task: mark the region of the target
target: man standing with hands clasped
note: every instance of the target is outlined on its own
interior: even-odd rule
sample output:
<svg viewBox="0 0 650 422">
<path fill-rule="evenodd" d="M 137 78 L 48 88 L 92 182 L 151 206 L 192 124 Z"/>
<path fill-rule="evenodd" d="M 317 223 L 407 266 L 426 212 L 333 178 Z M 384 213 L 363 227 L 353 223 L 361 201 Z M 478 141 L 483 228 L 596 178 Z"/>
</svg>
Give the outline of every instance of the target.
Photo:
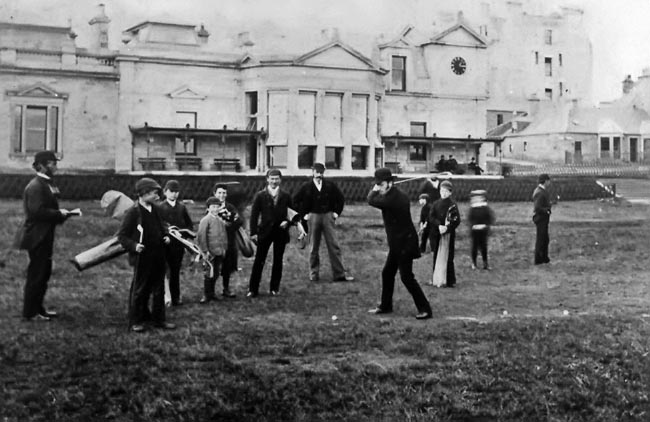
<svg viewBox="0 0 650 422">
<path fill-rule="evenodd" d="M 294 202 L 297 206 L 297 210 L 308 222 L 310 256 L 309 260 L 310 266 L 310 281 L 318 281 L 320 262 L 319 252 L 321 237 L 324 237 L 328 252 L 334 281 L 354 281 L 354 277 L 347 275 L 341 257 L 341 250 L 334 233 L 336 219 L 340 216 L 344 207 L 344 197 L 341 191 L 334 183 L 324 179 L 325 166 L 321 163 L 315 163 L 312 167 L 312 181 L 303 184 L 294 198 Z"/>
<path fill-rule="evenodd" d="M 418 311 L 416 319 L 428 319 L 432 317 L 432 311 L 429 303 L 415 277 L 412 270 L 413 260 L 419 258 L 420 254 L 417 234 L 411 218 L 409 197 L 394 185 L 391 171 L 387 168 L 380 168 L 375 171 L 375 184 L 368 196 L 368 204 L 381 210 L 387 236 L 389 251 L 382 273 L 382 289 L 380 305 L 368 312 L 375 314 L 392 313 L 392 299 L 396 274 L 399 269 L 402 282 L 412 296 Z"/>
<path fill-rule="evenodd" d="M 550 195 L 547 190 L 551 183 L 550 178 L 548 174 L 541 174 L 538 178 L 538 185 L 534 191 L 533 196 L 534 209 L 533 220 L 536 226 L 536 238 L 534 264 L 536 265 L 550 263 L 548 255 L 549 235 L 548 230 L 551 211 L 551 202 Z"/>
<path fill-rule="evenodd" d="M 23 206 L 25 214 L 25 221 L 16 238 L 16 247 L 27 250 L 29 255 L 29 262 L 27 270 L 27 278 L 24 290 L 23 318 L 29 321 L 48 321 L 52 318 L 57 316 L 56 312 L 45 310 L 43 303 L 52 270 L 52 261 L 55 227 L 68 219 L 74 212 L 59 208 L 58 199 L 60 192 L 53 182 L 53 176 L 57 169 L 57 163 L 58 159 L 53 151 L 46 151 L 35 153 L 34 162 L 32 166 L 37 174 L 25 188 L 23 196 Z"/>
</svg>

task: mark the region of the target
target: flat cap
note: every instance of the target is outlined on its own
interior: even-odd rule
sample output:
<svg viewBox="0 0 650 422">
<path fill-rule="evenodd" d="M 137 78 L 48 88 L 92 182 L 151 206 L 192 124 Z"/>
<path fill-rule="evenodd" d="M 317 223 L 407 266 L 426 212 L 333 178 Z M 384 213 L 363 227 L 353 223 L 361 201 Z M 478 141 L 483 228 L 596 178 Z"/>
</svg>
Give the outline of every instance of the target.
<svg viewBox="0 0 650 422">
<path fill-rule="evenodd" d="M 312 165 L 312 169 L 320 173 L 324 173 L 326 168 L 325 169 L 325 165 L 319 162 L 317 162 Z"/>
<path fill-rule="evenodd" d="M 154 180 L 150 178 L 145 177 L 138 180 L 135 185 L 135 190 L 138 195 L 144 194 L 153 190 L 161 190 L 160 185 Z"/>
<path fill-rule="evenodd" d="M 276 168 L 272 168 L 268 170 L 266 174 L 267 177 L 272 176 L 282 176 L 282 174 L 280 170 Z"/>
<path fill-rule="evenodd" d="M 208 198 L 206 202 L 206 207 L 208 207 L 211 205 L 221 205 L 221 201 L 217 198 L 213 196 L 212 196 Z"/>
<path fill-rule="evenodd" d="M 164 187 L 164 190 L 168 190 L 174 192 L 179 192 L 180 190 L 180 183 L 176 180 L 172 180 L 174 179 L 167 181 Z"/>
<path fill-rule="evenodd" d="M 447 180 L 446 180 L 442 182 L 441 181 L 440 188 L 442 189 L 444 188 L 450 191 L 450 192 L 453 191 L 453 186 L 451 182 Z"/>
</svg>

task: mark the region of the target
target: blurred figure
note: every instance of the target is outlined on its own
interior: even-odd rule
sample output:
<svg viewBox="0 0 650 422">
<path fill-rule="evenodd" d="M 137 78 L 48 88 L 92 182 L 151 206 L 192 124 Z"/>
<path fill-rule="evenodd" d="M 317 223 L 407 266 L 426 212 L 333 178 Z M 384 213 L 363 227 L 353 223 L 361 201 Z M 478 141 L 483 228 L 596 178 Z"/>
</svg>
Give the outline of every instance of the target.
<svg viewBox="0 0 650 422">
<path fill-rule="evenodd" d="M 418 200 L 421 207 L 419 225 L 420 246 L 420 251 L 423 255 L 426 251 L 426 247 L 429 240 L 430 232 L 428 222 L 428 217 L 430 212 L 431 202 L 428 194 L 424 193 L 420 195 Z"/>
<path fill-rule="evenodd" d="M 475 190 L 470 193 L 470 208 L 468 212 L 467 218 L 471 234 L 471 249 L 472 269 L 476 269 L 478 252 L 480 251 L 482 257 L 484 269 L 489 270 L 488 257 L 488 239 L 490 230 L 490 226 L 494 224 L 495 220 L 494 214 L 487 202 L 485 190 Z"/>
</svg>

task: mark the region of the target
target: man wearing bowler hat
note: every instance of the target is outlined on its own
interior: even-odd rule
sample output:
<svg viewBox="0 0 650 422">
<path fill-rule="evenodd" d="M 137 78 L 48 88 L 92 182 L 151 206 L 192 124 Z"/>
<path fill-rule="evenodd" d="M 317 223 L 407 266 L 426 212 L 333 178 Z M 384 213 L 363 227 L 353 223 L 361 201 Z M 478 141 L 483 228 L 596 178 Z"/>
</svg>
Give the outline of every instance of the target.
<svg viewBox="0 0 650 422">
<path fill-rule="evenodd" d="M 430 305 L 412 271 L 413 261 L 421 256 L 418 243 L 418 237 L 411 218 L 409 197 L 393 184 L 394 180 L 390 168 L 380 168 L 375 171 L 375 184 L 368 195 L 368 204 L 381 210 L 387 236 L 389 251 L 382 273 L 382 285 L 381 300 L 378 306 L 368 312 L 375 314 L 392 313 L 392 299 L 396 274 L 399 269 L 402 282 L 412 296 L 418 311 L 416 319 L 428 319 L 432 317 L 432 311 Z"/>
<path fill-rule="evenodd" d="M 35 154 L 34 162 L 32 166 L 36 172 L 36 176 L 27 185 L 23 194 L 23 206 L 26 217 L 23 226 L 19 231 L 16 240 L 16 247 L 27 250 L 29 255 L 29 262 L 27 270 L 27 278 L 24 290 L 24 301 L 22 314 L 26 321 L 47 321 L 56 316 L 56 312 L 46 310 L 43 303 L 52 270 L 52 261 L 55 226 L 61 224 L 73 214 L 65 209 L 60 209 L 58 204 L 59 190 L 53 183 L 53 177 L 57 169 L 57 163 L 58 159 L 54 152 L 45 150 Z"/>
<path fill-rule="evenodd" d="M 310 256 L 309 260 L 310 268 L 310 281 L 319 281 L 320 256 L 319 252 L 321 237 L 324 237 L 328 252 L 332 269 L 333 281 L 354 281 L 353 277 L 346 274 L 341 255 L 341 250 L 334 233 L 336 219 L 340 216 L 343 210 L 345 201 L 342 192 L 333 182 L 324 179 L 325 165 L 317 162 L 312 167 L 312 180 L 303 184 L 294 198 L 294 203 L 297 207 L 297 211 L 301 214 L 308 223 Z"/>
</svg>

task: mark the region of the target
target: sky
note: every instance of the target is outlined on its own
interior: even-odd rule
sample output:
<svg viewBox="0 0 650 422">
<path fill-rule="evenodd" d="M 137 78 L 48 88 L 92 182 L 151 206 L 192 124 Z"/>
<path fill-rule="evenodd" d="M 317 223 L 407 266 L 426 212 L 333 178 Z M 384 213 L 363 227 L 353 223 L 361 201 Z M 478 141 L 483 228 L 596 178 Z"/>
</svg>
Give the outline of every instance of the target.
<svg viewBox="0 0 650 422">
<path fill-rule="evenodd" d="M 106 13 L 112 21 L 110 39 L 111 48 L 118 48 L 123 30 L 146 20 L 155 20 L 197 25 L 205 24 L 206 29 L 215 35 L 225 23 L 245 31 L 257 25 L 316 31 L 330 27 L 338 27 L 345 41 L 344 32 L 367 32 L 374 35 L 384 33 L 391 37 L 408 24 L 425 29 L 432 24 L 438 11 L 445 10 L 455 13 L 462 9 L 471 24 L 472 15 L 480 10 L 480 0 L 0 0 L 0 21 L 61 26 L 67 26 L 70 22 L 74 31 L 78 34 L 77 43 L 79 47 L 87 46 L 90 35 L 88 22 L 96 13 L 98 3 L 105 3 Z M 622 81 L 629 73 L 635 80 L 646 67 L 650 68 L 650 0 L 524 0 L 540 10 L 547 11 L 559 5 L 581 8 L 584 12 L 584 25 L 593 47 L 593 84 L 595 101 L 607 101 L 620 97 Z"/>
</svg>

